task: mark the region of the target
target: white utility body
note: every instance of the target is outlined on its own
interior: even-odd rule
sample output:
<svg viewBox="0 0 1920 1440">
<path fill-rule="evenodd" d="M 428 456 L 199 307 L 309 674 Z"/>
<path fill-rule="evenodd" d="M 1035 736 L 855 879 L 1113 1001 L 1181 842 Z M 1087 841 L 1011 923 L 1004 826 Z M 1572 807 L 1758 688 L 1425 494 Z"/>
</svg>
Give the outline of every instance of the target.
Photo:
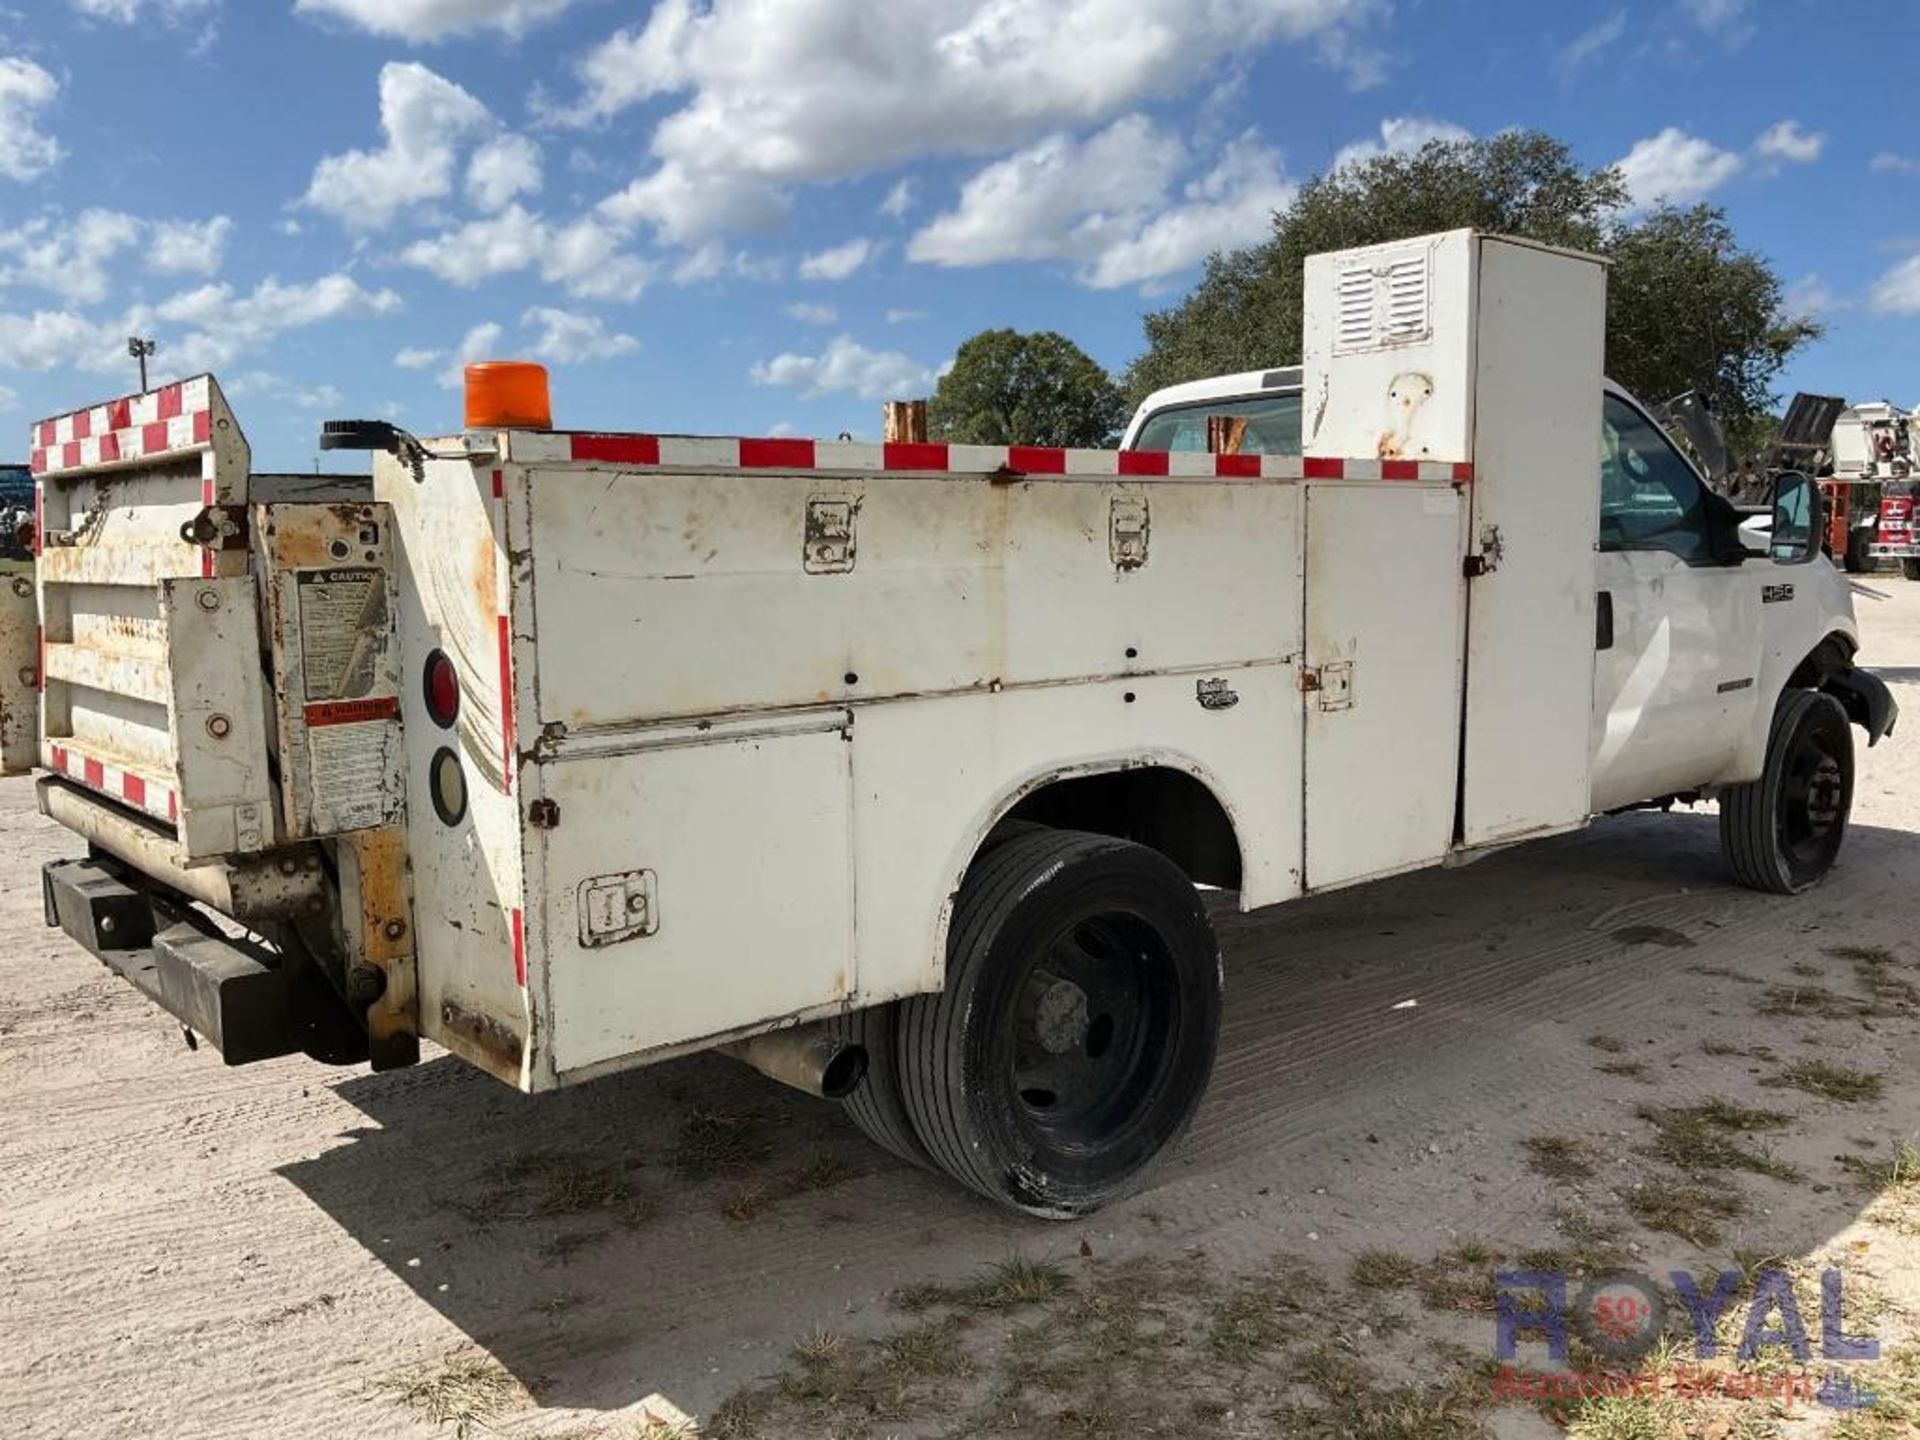
<svg viewBox="0 0 1920 1440">
<path fill-rule="evenodd" d="M 375 426 L 372 495 L 301 498 L 248 472 L 244 440 L 210 376 L 40 425 L 43 808 L 93 841 L 95 859 L 49 867 L 48 916 L 235 1058 L 289 1051 L 404 1064 L 422 1036 L 533 1092 L 718 1044 L 778 1077 L 836 1097 L 877 1141 L 1035 1214 L 1078 1214 L 1123 1190 L 1190 1118 L 1211 1065 L 1219 1002 L 1218 952 L 1192 882 L 1231 888 L 1250 910 L 1583 825 L 1598 810 L 1719 789 L 1741 879 L 1776 890 L 1812 884 L 1837 850 L 1852 780 L 1849 714 L 1876 738 L 1893 722 L 1884 689 L 1855 669 L 1848 592 L 1817 552 L 1810 486 L 1782 495 L 1771 556 L 1713 560 L 1753 595 L 1745 609 L 1717 606 L 1701 558 L 1639 551 L 1597 577 L 1595 436 L 1614 435 L 1623 522 L 1645 539 L 1671 520 L 1668 491 L 1618 430 L 1601 377 L 1605 265 L 1594 258 L 1462 230 L 1308 261 L 1302 453 L 1087 451 L 484 429 L 422 443 Z M 250 948 L 203 922 L 210 907 L 276 940 Z M 1783 732 L 1783 692 L 1807 700 Z"/>
</svg>

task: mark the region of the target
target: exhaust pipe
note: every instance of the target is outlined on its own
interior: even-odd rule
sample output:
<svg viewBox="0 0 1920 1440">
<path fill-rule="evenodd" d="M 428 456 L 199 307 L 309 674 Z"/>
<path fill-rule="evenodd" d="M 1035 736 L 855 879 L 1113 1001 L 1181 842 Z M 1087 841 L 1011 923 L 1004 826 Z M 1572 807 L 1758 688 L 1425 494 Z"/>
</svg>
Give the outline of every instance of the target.
<svg viewBox="0 0 1920 1440">
<path fill-rule="evenodd" d="M 823 1099 L 842 1100 L 852 1093 L 867 1073 L 868 1057 L 864 1046 L 850 1041 L 826 1025 L 817 1023 L 772 1031 L 718 1047 L 719 1051 L 753 1068 L 769 1078 Z"/>
</svg>

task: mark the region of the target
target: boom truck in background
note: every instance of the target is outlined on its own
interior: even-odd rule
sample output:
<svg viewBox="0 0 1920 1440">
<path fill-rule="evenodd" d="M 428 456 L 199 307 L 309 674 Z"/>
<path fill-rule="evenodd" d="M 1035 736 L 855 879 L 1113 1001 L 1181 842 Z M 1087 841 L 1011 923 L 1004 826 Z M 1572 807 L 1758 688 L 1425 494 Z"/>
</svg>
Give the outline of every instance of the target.
<svg viewBox="0 0 1920 1440">
<path fill-rule="evenodd" d="M 1461 230 L 1307 261 L 1302 444 L 1073 450 L 557 431 L 541 375 L 501 365 L 472 372 L 465 431 L 423 441 L 379 421 L 329 424 L 326 443 L 372 452 L 371 490 L 308 495 L 252 470 L 240 425 L 208 375 L 37 425 L 37 645 L 6 664 L 38 682 L 39 806 L 87 841 L 87 856 L 45 867 L 46 917 L 236 1063 L 292 1053 L 399 1067 L 430 1040 L 523 1091 L 544 1091 L 712 1047 L 844 1107 L 873 1140 L 998 1202 L 1047 1218 L 1080 1215 L 1127 1191 L 1194 1115 L 1214 1061 L 1223 976 L 1201 884 L 1255 909 L 1580 828 L 1598 813 L 1713 795 L 1733 875 L 1773 893 L 1815 885 L 1842 846 L 1854 783 L 1855 726 L 1871 745 L 1896 719 L 1886 687 L 1857 667 L 1849 589 L 1819 554 L 1819 493 L 1803 475 L 1777 479 L 1771 536 L 1757 552 L 1633 400 L 1601 378 L 1604 261 Z"/>
</svg>

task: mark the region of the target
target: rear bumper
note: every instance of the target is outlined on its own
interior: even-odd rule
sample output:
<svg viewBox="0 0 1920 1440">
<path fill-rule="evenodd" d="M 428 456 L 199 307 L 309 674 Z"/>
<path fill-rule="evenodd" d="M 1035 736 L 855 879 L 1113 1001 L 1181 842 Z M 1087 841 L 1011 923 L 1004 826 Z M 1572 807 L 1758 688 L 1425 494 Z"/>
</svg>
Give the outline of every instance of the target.
<svg viewBox="0 0 1920 1440">
<path fill-rule="evenodd" d="M 129 870 L 111 859 L 48 861 L 42 873 L 46 919 L 217 1050 L 230 1066 L 296 1053 L 302 1048 L 292 1018 L 286 972 L 266 963 L 271 952 L 219 934 L 189 907 L 129 884 Z"/>
</svg>

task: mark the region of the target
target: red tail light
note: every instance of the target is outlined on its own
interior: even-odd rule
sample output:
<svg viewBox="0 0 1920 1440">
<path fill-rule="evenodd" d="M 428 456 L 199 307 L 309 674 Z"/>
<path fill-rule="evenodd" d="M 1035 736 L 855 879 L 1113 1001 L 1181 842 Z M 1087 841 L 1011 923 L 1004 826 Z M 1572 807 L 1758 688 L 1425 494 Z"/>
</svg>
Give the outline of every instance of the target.
<svg viewBox="0 0 1920 1440">
<path fill-rule="evenodd" d="M 457 718 L 460 700 L 460 685 L 454 665 L 445 653 L 436 649 L 428 656 L 424 670 L 424 699 L 429 716 L 440 728 L 450 728 Z"/>
</svg>

